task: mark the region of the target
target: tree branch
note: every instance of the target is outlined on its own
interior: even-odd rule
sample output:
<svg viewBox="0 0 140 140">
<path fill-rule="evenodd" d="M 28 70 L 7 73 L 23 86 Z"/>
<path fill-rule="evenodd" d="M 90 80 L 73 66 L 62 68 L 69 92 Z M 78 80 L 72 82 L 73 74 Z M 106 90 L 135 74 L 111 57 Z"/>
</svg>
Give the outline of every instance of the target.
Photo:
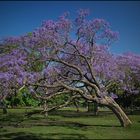
<svg viewBox="0 0 140 140">
<path fill-rule="evenodd" d="M 82 57 L 86 62 L 89 69 L 92 77 L 96 85 L 100 88 L 100 87 L 96 80 L 94 76 L 94 73 L 92 68 L 87 58 L 87 57 L 80 53 L 80 51 L 76 48 L 78 47 L 70 42 L 67 43 L 71 45 L 77 50 L 77 52 L 80 54 L 78 56 Z M 87 80 L 89 80 L 88 78 Z M 86 77 L 85 76 L 85 78 L 86 78 Z M 91 83 L 91 80 L 90 81 Z"/>
<path fill-rule="evenodd" d="M 72 64 L 65 62 L 65 61 L 52 58 L 48 58 L 47 60 L 49 61 L 53 61 L 64 64 L 65 65 L 78 71 L 79 74 L 81 78 L 83 78 L 83 74 L 81 70 L 79 70 L 81 69 L 76 66 Z"/>
<path fill-rule="evenodd" d="M 62 108 L 66 106 L 72 102 L 75 98 L 78 98 L 82 96 L 75 95 L 73 96 L 70 98 L 69 97 L 69 101 L 68 99 L 65 103 L 58 106 L 55 106 L 51 108 L 48 108 L 48 110 L 42 112 L 48 112 L 53 110 Z"/>
</svg>

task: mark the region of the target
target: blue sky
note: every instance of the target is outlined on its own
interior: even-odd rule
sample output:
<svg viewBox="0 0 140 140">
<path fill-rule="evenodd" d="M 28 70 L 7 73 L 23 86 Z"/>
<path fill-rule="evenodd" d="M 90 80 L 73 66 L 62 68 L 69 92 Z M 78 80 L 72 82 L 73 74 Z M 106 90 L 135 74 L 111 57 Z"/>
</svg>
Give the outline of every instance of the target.
<svg viewBox="0 0 140 140">
<path fill-rule="evenodd" d="M 105 1 L 55 1 L 47 1 L 41 1 L 43 2 L 35 1 L 14 1 L 8 2 L 0 1 L 0 38 L 1 38 L 9 36 L 13 36 L 24 35 L 25 33 L 33 31 L 36 28 L 40 26 L 43 20 L 54 19 L 55 19 L 64 13 L 64 12 L 69 11 L 71 15 L 71 17 L 74 17 L 78 9 L 88 9 L 90 10 L 90 14 L 89 19 L 96 18 L 102 18 L 106 20 L 111 24 L 112 28 L 114 31 L 118 31 L 120 35 L 119 39 L 120 40 L 113 45 L 112 44 L 111 51 L 114 53 L 132 52 L 139 54 L 140 54 L 140 1 Z"/>
</svg>

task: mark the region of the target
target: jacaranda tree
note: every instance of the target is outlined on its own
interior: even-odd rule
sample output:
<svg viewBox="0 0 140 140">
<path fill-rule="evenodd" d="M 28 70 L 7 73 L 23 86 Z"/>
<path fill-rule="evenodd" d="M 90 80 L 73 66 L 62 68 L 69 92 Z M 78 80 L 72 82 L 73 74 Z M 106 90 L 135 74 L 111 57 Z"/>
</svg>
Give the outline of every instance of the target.
<svg viewBox="0 0 140 140">
<path fill-rule="evenodd" d="M 79 10 L 77 18 L 74 21 L 69 18 L 69 14 L 67 12 L 56 21 L 50 20 L 43 22 L 41 27 L 32 32 L 20 37 L 13 38 L 13 37 L 3 40 L 1 47 L 0 64 L 1 70 L 0 74 L 1 96 L 1 100 L 12 94 L 21 90 L 26 87 L 35 98 L 40 99 L 47 101 L 53 97 L 61 94 L 68 95 L 68 100 L 62 105 L 53 108 L 58 108 L 62 107 L 72 101 L 76 98 L 82 98 L 89 102 L 95 102 L 105 106 L 112 110 L 119 120 L 122 126 L 126 127 L 132 123 L 127 116 L 117 103 L 116 103 L 112 97 L 116 94 L 110 94 L 108 91 L 109 84 L 113 82 L 117 82 L 125 79 L 130 74 L 123 65 L 121 66 L 122 59 L 114 55 L 109 52 L 109 48 L 113 42 L 118 39 L 118 33 L 112 31 L 110 25 L 104 19 L 100 19 L 86 20 L 88 14 L 88 10 Z M 129 69 L 131 65 L 132 66 L 130 62 L 127 66 Z M 137 60 L 139 64 L 140 62 L 139 56 Z M 135 67 L 135 59 L 132 63 Z M 45 109 L 47 112 L 47 103 Z M 123 82 L 120 84 L 124 85 Z"/>
</svg>

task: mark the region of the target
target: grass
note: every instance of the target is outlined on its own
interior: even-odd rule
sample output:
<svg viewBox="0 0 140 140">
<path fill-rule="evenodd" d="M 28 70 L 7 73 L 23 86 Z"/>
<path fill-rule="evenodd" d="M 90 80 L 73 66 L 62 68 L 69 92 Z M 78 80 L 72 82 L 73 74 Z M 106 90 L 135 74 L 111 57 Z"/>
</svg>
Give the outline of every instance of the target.
<svg viewBox="0 0 140 140">
<path fill-rule="evenodd" d="M 9 109 L 7 115 L 3 115 L 1 109 L 0 112 L 0 139 L 17 139 L 21 140 L 26 139 L 76 139 L 140 139 L 140 116 L 138 115 L 129 115 L 129 118 L 132 120 L 133 124 L 131 127 L 125 128 L 120 127 L 120 125 L 118 121 L 114 115 L 111 112 L 107 111 L 101 111 L 99 115 L 100 116 L 95 116 L 91 113 L 84 112 L 86 111 L 82 109 L 81 109 L 79 113 L 74 110 L 76 109 L 70 108 L 65 108 L 65 109 L 50 113 L 49 117 L 47 118 L 41 115 L 33 115 L 31 118 L 25 117 L 25 112 L 30 111 L 32 110 L 30 109 Z"/>
</svg>

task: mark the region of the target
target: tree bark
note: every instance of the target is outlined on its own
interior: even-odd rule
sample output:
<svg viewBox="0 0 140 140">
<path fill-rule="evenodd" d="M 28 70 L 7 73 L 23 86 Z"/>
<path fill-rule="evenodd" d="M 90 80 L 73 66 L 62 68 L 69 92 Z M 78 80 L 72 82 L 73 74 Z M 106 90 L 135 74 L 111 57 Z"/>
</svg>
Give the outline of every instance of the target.
<svg viewBox="0 0 140 140">
<path fill-rule="evenodd" d="M 0 101 L 0 105 L 1 105 L 3 110 L 3 114 L 7 114 L 7 107 L 4 101 Z"/>
<path fill-rule="evenodd" d="M 3 114 L 7 114 L 7 110 L 5 106 L 3 109 Z"/>
<path fill-rule="evenodd" d="M 43 107 L 43 111 L 46 113 L 44 114 L 47 119 L 48 115 L 48 110 L 47 112 L 48 108 L 47 101 L 45 99 Z"/>
<path fill-rule="evenodd" d="M 104 97 L 103 98 L 98 100 L 98 104 L 99 103 L 106 106 L 113 111 L 116 116 L 119 120 L 122 127 L 126 127 L 132 124 L 132 123 L 125 113 L 120 107 L 111 97 L 106 96 Z"/>
<path fill-rule="evenodd" d="M 94 114 L 97 116 L 99 112 L 99 108 L 98 103 L 95 102 L 94 105 Z"/>
<path fill-rule="evenodd" d="M 94 106 L 93 102 L 88 102 L 88 107 L 87 105 L 88 109 L 88 112 L 93 112 L 94 110 Z"/>
</svg>

